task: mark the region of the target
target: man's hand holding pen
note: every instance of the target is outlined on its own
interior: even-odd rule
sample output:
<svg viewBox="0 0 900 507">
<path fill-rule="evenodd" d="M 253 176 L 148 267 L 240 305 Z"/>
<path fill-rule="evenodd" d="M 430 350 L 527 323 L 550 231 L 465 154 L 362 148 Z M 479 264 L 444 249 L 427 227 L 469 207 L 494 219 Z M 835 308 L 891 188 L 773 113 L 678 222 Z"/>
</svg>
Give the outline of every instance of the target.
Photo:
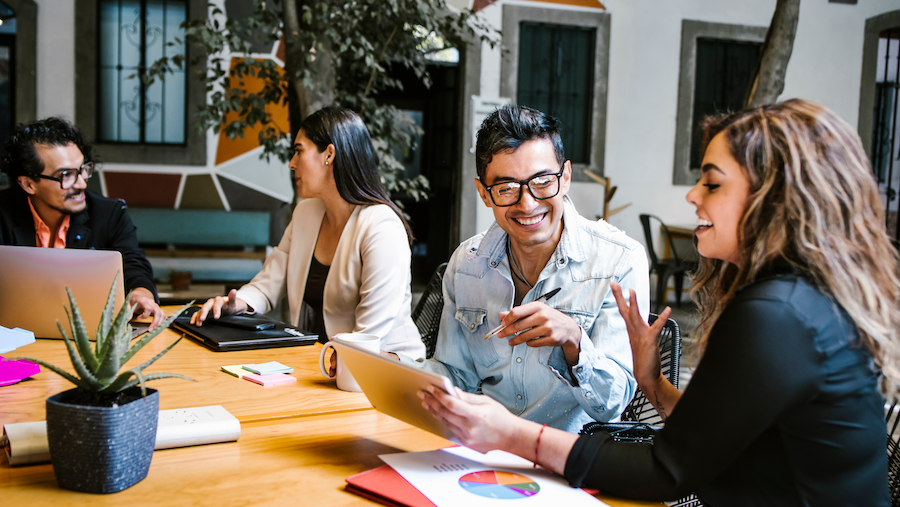
<svg viewBox="0 0 900 507">
<path fill-rule="evenodd" d="M 559 311 L 550 307 L 542 301 L 534 301 L 514 308 L 508 312 L 500 312 L 502 329 L 495 335 L 499 339 L 508 339 L 509 346 L 513 346 L 524 343 L 531 347 L 562 347 L 567 363 L 571 366 L 577 363 L 580 351 L 581 329 L 573 319 Z"/>
</svg>

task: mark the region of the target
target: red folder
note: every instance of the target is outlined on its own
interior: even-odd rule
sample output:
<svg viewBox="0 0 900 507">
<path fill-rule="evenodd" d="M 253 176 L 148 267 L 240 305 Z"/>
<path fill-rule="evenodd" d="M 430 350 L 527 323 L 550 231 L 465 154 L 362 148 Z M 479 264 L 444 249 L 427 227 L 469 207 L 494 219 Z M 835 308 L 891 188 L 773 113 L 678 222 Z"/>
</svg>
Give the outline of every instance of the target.
<svg viewBox="0 0 900 507">
<path fill-rule="evenodd" d="M 353 493 L 390 507 L 437 507 L 392 468 L 388 465 L 384 465 L 356 474 L 346 478 L 346 490 Z"/>
<path fill-rule="evenodd" d="M 346 478 L 347 484 L 344 488 L 350 492 L 390 507 L 437 507 L 431 501 L 388 465 L 384 465 L 362 472 Z M 582 489 L 592 495 L 597 495 L 598 491 L 586 488 Z"/>
</svg>

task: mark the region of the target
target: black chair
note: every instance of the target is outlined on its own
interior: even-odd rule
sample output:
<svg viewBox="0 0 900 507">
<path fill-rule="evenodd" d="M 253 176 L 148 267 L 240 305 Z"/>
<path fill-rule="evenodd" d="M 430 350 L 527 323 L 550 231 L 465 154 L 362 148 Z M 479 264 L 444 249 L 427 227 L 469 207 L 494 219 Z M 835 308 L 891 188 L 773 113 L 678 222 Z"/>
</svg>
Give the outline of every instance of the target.
<svg viewBox="0 0 900 507">
<path fill-rule="evenodd" d="M 431 358 L 434 354 L 443 305 L 442 280 L 448 263 L 443 263 L 436 268 L 411 316 L 419 331 L 422 340 L 426 347 L 426 358 Z"/>
<path fill-rule="evenodd" d="M 656 273 L 657 277 L 656 294 L 653 300 L 653 311 L 658 312 L 665 307 L 666 297 L 666 290 L 669 278 L 674 276 L 676 302 L 680 305 L 683 286 L 684 274 L 697 269 L 697 263 L 688 261 L 679 256 L 675 243 L 666 226 L 658 216 L 646 214 L 639 214 L 646 241 L 648 254 L 650 258 L 650 273 Z M 659 259 L 654 248 L 653 231 L 651 224 L 651 219 L 658 221 L 668 243 L 671 257 L 667 259 Z"/>
<path fill-rule="evenodd" d="M 678 388 L 682 337 L 681 339 L 680 329 L 676 321 L 669 318 L 659 335 L 659 345 L 662 373 L 674 387 Z M 662 424 L 662 419 L 644 393 L 639 388 L 632 401 L 621 415 L 621 420 L 653 424 Z M 647 322 L 652 325 L 659 316 L 651 313 Z"/>
<path fill-rule="evenodd" d="M 900 420 L 900 407 L 896 398 L 886 413 L 887 437 L 888 471 L 889 487 L 891 495 L 891 505 L 895 507 L 900 506 L 900 446 L 896 440 L 900 435 L 897 431 Z"/>
</svg>

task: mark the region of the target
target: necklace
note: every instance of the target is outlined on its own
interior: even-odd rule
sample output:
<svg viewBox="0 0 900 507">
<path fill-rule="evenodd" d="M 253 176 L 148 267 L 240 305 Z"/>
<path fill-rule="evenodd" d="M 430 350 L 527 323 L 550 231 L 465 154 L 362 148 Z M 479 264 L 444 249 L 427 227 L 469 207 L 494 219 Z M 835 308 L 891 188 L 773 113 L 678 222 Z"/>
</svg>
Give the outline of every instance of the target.
<svg viewBox="0 0 900 507">
<path fill-rule="evenodd" d="M 521 281 L 527 285 L 529 289 L 533 289 L 535 287 L 527 281 L 522 273 L 514 256 L 511 251 L 509 236 L 507 236 L 506 247 L 506 252 L 511 264 L 513 268 L 513 274 Z"/>
</svg>

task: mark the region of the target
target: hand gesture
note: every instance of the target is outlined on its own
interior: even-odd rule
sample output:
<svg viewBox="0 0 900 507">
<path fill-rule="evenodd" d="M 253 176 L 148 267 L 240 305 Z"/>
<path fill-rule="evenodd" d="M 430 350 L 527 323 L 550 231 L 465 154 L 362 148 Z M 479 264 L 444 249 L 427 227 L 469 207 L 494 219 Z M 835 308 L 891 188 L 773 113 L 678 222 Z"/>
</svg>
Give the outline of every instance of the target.
<svg viewBox="0 0 900 507">
<path fill-rule="evenodd" d="M 581 330 L 577 323 L 568 316 L 542 302 L 531 302 L 514 308 L 510 312 L 500 312 L 501 322 L 506 327 L 497 334 L 497 338 L 504 338 L 514 335 L 509 341 L 509 345 L 514 346 L 525 342 L 529 347 L 561 346 L 569 366 L 576 364 L 580 350 Z"/>
<path fill-rule="evenodd" d="M 422 405 L 449 428 L 463 445 L 480 452 L 485 452 L 500 448 L 508 448 L 508 441 L 514 433 L 514 429 L 520 420 L 499 403 L 488 396 L 471 394 L 454 387 L 456 396 L 451 396 L 439 388 L 429 386 L 427 391 L 419 391 L 418 396 L 423 400 Z"/>
<path fill-rule="evenodd" d="M 629 301 L 625 301 L 621 286 L 613 281 L 610 285 L 617 303 L 618 309 L 625 322 L 633 354 L 634 368 L 634 374 L 639 386 L 656 382 L 661 376 L 661 361 L 659 353 L 658 337 L 671 312 L 671 308 L 667 307 L 659 316 L 652 326 L 648 325 L 645 318 L 639 314 L 636 294 L 633 289 L 629 290 Z"/>
<path fill-rule="evenodd" d="M 191 317 L 191 324 L 201 326 L 206 319 L 210 311 L 212 311 L 212 317 L 216 319 L 220 318 L 223 314 L 230 315 L 247 311 L 249 307 L 246 302 L 236 297 L 236 290 L 232 289 L 229 293 L 227 297 L 218 296 L 210 299 L 196 312 Z"/>
<path fill-rule="evenodd" d="M 152 331 L 165 320 L 166 316 L 157 303 L 151 291 L 142 287 L 138 287 L 132 291 L 129 303 L 132 305 L 135 319 L 143 319 L 152 315 L 152 320 L 147 331 Z"/>
</svg>

